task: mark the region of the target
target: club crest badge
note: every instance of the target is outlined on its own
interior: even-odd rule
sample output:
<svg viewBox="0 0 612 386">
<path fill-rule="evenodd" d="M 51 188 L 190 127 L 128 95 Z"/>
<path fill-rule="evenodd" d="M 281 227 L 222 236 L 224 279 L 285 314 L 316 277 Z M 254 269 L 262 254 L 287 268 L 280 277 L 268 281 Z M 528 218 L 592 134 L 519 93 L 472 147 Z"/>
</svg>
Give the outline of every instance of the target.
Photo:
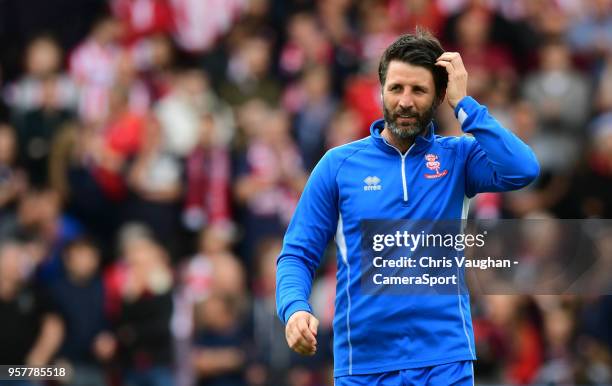
<svg viewBox="0 0 612 386">
<path fill-rule="evenodd" d="M 424 178 L 431 179 L 440 178 L 444 176 L 449 172 L 445 169 L 440 171 L 441 164 L 438 160 L 438 155 L 430 153 L 425 155 L 426 165 L 427 168 L 436 173 L 432 174 L 424 174 Z"/>
</svg>

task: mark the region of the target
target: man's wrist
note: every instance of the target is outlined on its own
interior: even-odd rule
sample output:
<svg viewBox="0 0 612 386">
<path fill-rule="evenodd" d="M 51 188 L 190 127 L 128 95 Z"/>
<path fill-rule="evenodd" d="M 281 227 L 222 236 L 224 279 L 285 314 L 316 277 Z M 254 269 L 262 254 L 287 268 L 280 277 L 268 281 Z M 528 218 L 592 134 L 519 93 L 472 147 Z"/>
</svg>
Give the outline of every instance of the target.
<svg viewBox="0 0 612 386">
<path fill-rule="evenodd" d="M 456 110 L 458 105 L 460 104 L 462 100 L 464 100 L 467 95 L 465 95 L 456 100 L 452 101 L 449 98 L 449 103 L 453 109 L 454 110 Z"/>
<path fill-rule="evenodd" d="M 470 96 L 464 96 L 457 104 L 454 109 L 455 116 L 461 124 L 463 130 L 464 124 L 470 115 L 474 114 L 476 110 L 481 106 L 475 99 Z"/>
</svg>

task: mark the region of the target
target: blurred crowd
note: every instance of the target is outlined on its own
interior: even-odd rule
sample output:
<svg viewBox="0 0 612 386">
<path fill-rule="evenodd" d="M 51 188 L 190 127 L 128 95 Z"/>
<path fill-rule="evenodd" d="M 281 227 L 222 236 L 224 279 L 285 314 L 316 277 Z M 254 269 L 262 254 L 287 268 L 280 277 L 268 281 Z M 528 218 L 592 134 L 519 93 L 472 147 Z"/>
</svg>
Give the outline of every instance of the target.
<svg viewBox="0 0 612 386">
<path fill-rule="evenodd" d="M 313 287 L 312 304 L 321 323 L 317 356 L 303 359 L 287 349 L 282 325 L 275 315 L 275 260 L 281 247 L 282 237 L 310 171 L 325 150 L 369 135 L 369 124 L 382 115 L 377 69 L 380 54 L 399 35 L 422 25 L 439 37 L 446 49 L 461 52 L 469 74 L 469 94 L 488 107 L 492 114 L 534 148 L 541 164 L 541 176 L 531 187 L 509 194 L 481 194 L 471 203 L 472 218 L 612 218 L 612 0 L 0 0 L 0 364 L 59 364 L 73 368 L 72 385 L 274 385 L 311 386 L 332 384 L 331 328 L 335 286 L 335 252 L 331 247 Z M 471 298 L 479 361 L 474 364 L 479 384 L 612 384 L 612 297 L 478 295 Z M 460 135 L 460 127 L 446 103 L 436 116 L 441 135 Z M 606 233 L 598 244 L 602 254 L 612 256 L 612 232 Z"/>
</svg>

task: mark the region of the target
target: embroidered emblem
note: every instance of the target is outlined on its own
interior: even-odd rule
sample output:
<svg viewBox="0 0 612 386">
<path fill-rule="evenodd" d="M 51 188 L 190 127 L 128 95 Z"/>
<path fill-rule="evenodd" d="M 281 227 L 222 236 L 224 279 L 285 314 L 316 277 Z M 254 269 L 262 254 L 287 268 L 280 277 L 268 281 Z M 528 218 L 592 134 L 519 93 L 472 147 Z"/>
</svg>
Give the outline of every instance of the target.
<svg viewBox="0 0 612 386">
<path fill-rule="evenodd" d="M 445 169 L 440 171 L 441 164 L 438 160 L 438 156 L 434 154 L 430 153 L 425 155 L 426 165 L 427 168 L 436 172 L 433 174 L 424 174 L 424 177 L 428 179 L 440 178 L 444 176 L 449 172 Z"/>
</svg>

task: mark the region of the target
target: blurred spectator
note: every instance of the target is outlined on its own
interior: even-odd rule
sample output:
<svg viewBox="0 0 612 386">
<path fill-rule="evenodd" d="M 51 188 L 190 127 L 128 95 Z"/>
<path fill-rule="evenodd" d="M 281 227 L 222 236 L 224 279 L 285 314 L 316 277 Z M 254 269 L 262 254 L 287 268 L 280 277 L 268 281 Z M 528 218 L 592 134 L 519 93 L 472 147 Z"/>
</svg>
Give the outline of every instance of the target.
<svg viewBox="0 0 612 386">
<path fill-rule="evenodd" d="M 114 236 L 121 213 L 118 204 L 109 199 L 95 177 L 95 166 L 92 162 L 95 154 L 99 152 L 100 146 L 99 135 L 95 134 L 92 129 L 82 127 L 79 121 L 72 121 L 63 126 L 57 134 L 52 144 L 49 159 L 49 178 L 51 188 L 58 193 L 61 199 L 66 205 L 66 213 L 78 220 L 91 234 L 95 235 L 100 244 L 103 256 L 106 260 L 115 254 L 111 247 L 114 243 Z"/>
<path fill-rule="evenodd" d="M 360 123 L 359 132 L 359 138 L 369 135 L 369 129 L 372 122 L 382 116 L 382 95 L 378 75 L 378 63 L 373 61 L 363 64 L 362 73 L 355 75 L 347 80 L 343 100 L 344 105 L 356 113 L 359 118 L 358 123 Z"/>
<path fill-rule="evenodd" d="M 247 2 L 243 0 L 209 0 L 205 1 L 197 0 L 173 0 L 171 3 L 173 8 L 175 32 L 175 38 L 182 49 L 192 53 L 201 53 L 205 52 L 212 47 L 223 34 L 229 30 L 229 29 L 246 7 Z M 214 13 L 209 11 L 214 9 Z"/>
<path fill-rule="evenodd" d="M 197 254 L 188 261 L 183 274 L 183 282 L 185 295 L 190 301 L 192 305 L 214 293 L 236 297 L 244 296 L 244 291 L 246 283 L 244 268 L 231 251 L 232 239 L 232 231 L 220 225 L 212 225 L 203 229 L 200 235 Z"/>
<path fill-rule="evenodd" d="M 172 32 L 174 28 L 174 17 L 171 5 L 171 1 L 167 0 L 111 0 L 110 2 L 114 15 L 122 22 L 124 30 L 124 39 L 129 43 L 133 43 L 140 39 L 151 35 L 163 33 L 164 34 Z"/>
<path fill-rule="evenodd" d="M 544 129 L 541 125 L 538 114 L 534 105 L 526 101 L 519 101 L 513 106 L 512 117 L 512 122 L 509 127 L 516 131 L 522 138 L 530 143 L 540 163 L 541 176 L 545 176 L 550 174 L 567 173 L 572 169 L 577 159 L 576 145 L 560 134 L 558 129 L 551 130 L 551 128 Z"/>
<path fill-rule="evenodd" d="M 612 46 L 612 1 L 608 0 L 594 0 L 583 3 L 587 11 L 583 18 L 570 26 L 567 36 L 568 41 L 573 50 L 577 52 L 588 56 L 594 59 L 600 59 L 604 57 L 609 53 Z"/>
<path fill-rule="evenodd" d="M 270 110 L 270 106 L 263 100 L 254 98 L 245 102 L 242 106 L 235 108 L 236 114 L 236 120 L 238 128 L 237 135 L 233 145 L 240 154 L 244 154 L 247 148 L 248 142 L 252 140 L 267 122 Z"/>
<path fill-rule="evenodd" d="M 612 194 L 612 113 L 608 113 L 595 120 L 592 125 L 592 137 L 584 160 L 571 183 L 572 189 L 569 195 L 578 206 L 577 210 L 578 216 L 588 218 L 612 218 L 612 204 L 609 199 Z"/>
<path fill-rule="evenodd" d="M 331 60 L 331 46 L 313 14 L 309 13 L 297 13 L 291 17 L 287 24 L 288 36 L 288 40 L 281 49 L 279 61 L 279 67 L 282 72 L 288 79 L 293 80 L 307 68 L 316 65 L 328 65 Z"/>
<path fill-rule="evenodd" d="M 516 102 L 512 109 L 512 119 L 509 125 L 522 139 L 530 144 L 540 163 L 541 170 L 537 181 L 527 189 L 503 195 L 506 197 L 505 206 L 512 215 L 520 218 L 530 212 L 545 209 L 549 209 L 562 218 L 567 217 L 574 217 L 572 206 L 567 204 L 564 199 L 570 187 L 569 179 L 578 161 L 578 147 L 575 141 L 555 131 L 543 130 L 535 109 L 533 105 L 522 100 Z"/>
<path fill-rule="evenodd" d="M 43 366 L 51 364 L 64 336 L 64 326 L 51 301 L 41 289 L 32 284 L 24 274 L 24 270 L 28 257 L 26 252 L 20 244 L 14 241 L 7 240 L 0 243 L 0 316 L 0 344 L 4 349 L 0 351 L 0 363 L 4 365 L 15 364 L 23 364 L 27 366 Z"/>
<path fill-rule="evenodd" d="M 397 33 L 408 33 L 415 30 L 417 26 L 424 28 L 430 31 L 436 36 L 440 36 L 445 22 L 445 15 L 441 9 L 438 1 L 418 0 L 391 0 L 389 3 L 389 15 L 393 23 L 394 29 Z"/>
<path fill-rule="evenodd" d="M 359 11 L 360 25 L 362 28 L 360 40 L 361 44 L 361 58 L 365 63 L 374 62 L 378 62 L 385 48 L 395 40 L 396 36 L 393 30 L 393 24 L 388 21 L 388 16 L 387 9 L 383 1 L 375 0 L 366 0 L 359 3 Z"/>
<path fill-rule="evenodd" d="M 143 77 L 151 96 L 152 101 L 156 101 L 164 97 L 171 92 L 174 80 L 172 72 L 172 67 L 176 59 L 176 51 L 175 46 L 169 36 L 161 34 L 143 40 L 132 46 L 130 53 L 135 66 L 138 71 Z"/>
<path fill-rule="evenodd" d="M 295 127 L 297 140 L 297 144 L 301 150 L 302 155 L 306 169 L 311 170 L 316 164 L 323 154 L 325 138 L 325 130 L 330 123 L 333 114 L 336 108 L 336 102 L 330 94 L 331 88 L 329 72 L 323 67 L 312 67 L 305 71 L 300 81 L 301 102 L 297 107 L 295 119 Z"/>
<path fill-rule="evenodd" d="M 124 200 L 127 194 L 126 179 L 126 169 L 132 159 L 140 151 L 146 127 L 145 117 L 131 110 L 129 106 L 129 97 L 128 90 L 119 86 L 110 90 L 109 101 L 109 113 L 101 132 L 96 133 L 95 143 L 93 146 L 94 176 L 108 198 L 117 201 Z"/>
<path fill-rule="evenodd" d="M 177 352 L 185 356 L 190 356 L 194 335 L 194 317 L 195 305 L 209 298 L 213 293 L 219 296 L 233 298 L 235 303 L 239 299 L 243 308 L 245 304 L 245 284 L 246 276 L 243 268 L 231 251 L 232 235 L 228 228 L 220 224 L 213 224 L 204 228 L 201 233 L 198 245 L 198 253 L 183 265 L 179 270 L 180 283 L 175 296 L 175 310 L 172 323 Z M 190 362 L 180 362 L 177 371 L 180 384 L 192 384 L 194 376 Z"/>
<path fill-rule="evenodd" d="M 40 95 L 39 106 L 36 107 L 16 116 L 14 120 L 18 135 L 20 162 L 28 171 L 29 180 L 32 185 L 43 186 L 49 184 L 48 171 L 49 156 L 51 145 L 58 131 L 73 115 L 71 111 L 62 108 L 57 98 L 56 85 L 59 80 L 52 75 L 38 81 Z"/>
<path fill-rule="evenodd" d="M 584 283 L 586 287 L 586 293 L 595 294 L 600 293 L 597 291 L 606 292 L 612 291 L 612 282 L 605 276 L 612 271 L 612 229 L 608 227 L 595 232 L 595 243 L 594 262 L 591 268 L 591 272 L 593 272 L 588 283 Z M 612 347 L 612 334 L 604 328 L 599 331 L 602 335 L 603 341 L 607 346 Z M 608 317 L 612 317 L 612 308 L 606 311 L 610 313 Z"/>
<path fill-rule="evenodd" d="M 19 75 L 23 59 L 21 55 L 30 38 L 41 34 L 51 32 L 57 39 L 63 49 L 68 50 L 78 44 L 88 30 L 98 14 L 107 7 L 107 0 L 65 1 L 58 1 L 50 2 L 46 0 L 4 0 L 0 6 L 0 45 L 3 49 L 0 55 L 0 60 L 6 64 L 7 79 L 14 79 Z"/>
<path fill-rule="evenodd" d="M 583 360 L 579 369 L 579 373 L 577 377 L 578 382 L 597 384 L 604 384 L 612 382 L 612 340 L 612 336 L 609 326 L 612 321 L 612 297 L 608 295 L 606 296 L 599 296 L 592 299 L 588 299 L 585 303 L 579 318 L 580 325 L 578 329 L 579 337 L 579 342 L 578 351 Z M 607 242 L 610 242 L 609 235 L 607 235 Z"/>
<path fill-rule="evenodd" d="M 199 118 L 199 110 L 205 107 L 205 94 L 208 88 L 207 81 L 201 72 L 195 69 L 186 69 L 175 72 L 174 85 L 168 94 L 160 100 L 155 108 L 155 115 L 160 123 L 162 131 L 162 140 L 163 148 L 176 156 L 185 157 L 193 148 L 197 142 Z"/>
<path fill-rule="evenodd" d="M 522 16 L 525 21 L 523 26 L 526 27 L 527 37 L 531 39 L 531 49 L 548 40 L 562 39 L 566 33 L 570 19 L 569 11 L 563 5 L 572 1 L 554 1 L 546 0 L 532 1 L 526 0 L 522 2 L 524 7 L 524 15 Z"/>
<path fill-rule="evenodd" d="M 357 44 L 353 23 L 351 23 L 351 11 L 354 4 L 351 0 L 332 0 L 328 1 L 321 1 L 317 2 L 317 15 L 324 30 L 333 45 L 351 50 L 353 45 Z"/>
<path fill-rule="evenodd" d="M 2 92 L 1 92 L 3 84 L 2 74 L 2 69 L 0 66 L 0 122 L 4 123 L 9 121 L 10 119 L 11 112 L 4 99 L 6 99 L 2 97 Z"/>
<path fill-rule="evenodd" d="M 335 112 L 333 117 L 325 131 L 325 149 L 329 149 L 360 139 L 360 128 L 362 125 L 360 121 L 360 117 L 353 110 L 346 108 L 340 108 Z"/>
<path fill-rule="evenodd" d="M 126 203 L 125 214 L 127 221 L 141 222 L 147 224 L 153 232 L 154 236 L 172 255 L 176 254 L 178 246 L 177 230 L 179 226 L 180 199 L 182 191 L 182 172 L 180 159 L 163 148 L 161 129 L 155 119 L 149 119 L 141 148 L 129 170 L 127 180 L 131 193 Z"/>
<path fill-rule="evenodd" d="M 239 203 L 244 206 L 245 212 L 243 220 L 244 232 L 244 257 L 250 261 L 257 241 L 268 236 L 275 236 L 280 235 L 289 222 L 291 214 L 294 210 L 306 180 L 306 175 L 299 152 L 290 135 L 290 123 L 287 114 L 279 110 L 269 112 L 267 124 L 261 126 L 250 140 L 246 153 L 241 161 L 238 171 L 238 177 L 234 192 Z"/>
<path fill-rule="evenodd" d="M 544 316 L 544 331 L 547 345 L 546 362 L 543 364 L 535 381 L 539 383 L 554 384 L 570 384 L 576 382 L 576 359 L 573 353 L 573 333 L 575 329 L 572 310 L 560 307 L 555 309 L 547 310 Z"/>
<path fill-rule="evenodd" d="M 105 278 L 108 299 L 107 308 L 113 322 L 117 344 L 118 358 L 123 374 L 124 384 L 139 386 L 150 385 L 169 386 L 173 384 L 171 368 L 172 360 L 170 321 L 173 307 L 172 296 L 173 277 L 168 265 L 169 261 L 167 254 L 157 243 L 138 228 L 124 228 L 122 240 L 122 259 L 109 269 Z"/>
<path fill-rule="evenodd" d="M 93 26 L 89 35 L 72 53 L 70 57 L 70 72 L 80 89 L 79 114 L 86 124 L 98 124 L 105 119 L 109 111 L 109 93 L 114 83 L 116 75 L 116 68 L 121 55 L 121 49 L 118 43 L 121 35 L 121 27 L 118 21 L 109 15 L 104 15 L 98 19 Z"/>
<path fill-rule="evenodd" d="M 59 110 L 68 110 L 72 111 L 76 109 L 78 98 L 78 90 L 72 79 L 62 71 L 63 59 L 63 53 L 57 41 L 51 35 L 41 35 L 32 39 L 26 48 L 25 57 L 25 74 L 17 81 L 6 88 L 5 96 L 7 101 L 16 114 L 22 114 L 32 110 L 48 108 L 52 100 L 52 107 Z"/>
<path fill-rule="evenodd" d="M 116 64 L 116 76 L 113 85 L 114 88 L 121 87 L 125 88 L 129 94 L 128 98 L 130 109 L 135 112 L 143 115 L 147 113 L 151 104 L 151 93 L 148 86 L 139 75 L 135 56 L 134 52 L 122 51 Z"/>
<path fill-rule="evenodd" d="M 517 253 L 521 261 L 521 265 L 514 273 L 514 279 L 521 288 L 529 289 L 535 293 L 562 293 L 570 279 L 565 272 L 565 266 L 569 265 L 569 261 L 561 259 L 565 245 L 565 241 L 562 236 L 563 223 L 547 212 L 541 211 L 532 211 L 524 216 L 526 221 L 521 222 L 520 228 L 517 233 L 520 240 L 521 249 Z"/>
<path fill-rule="evenodd" d="M 342 96 L 346 79 L 352 75 L 359 67 L 359 57 L 361 49 L 361 44 L 357 30 L 357 25 L 355 22 L 356 14 L 354 11 L 357 6 L 356 3 L 350 0 L 317 1 L 318 20 L 326 35 L 329 42 L 332 46 L 332 62 L 329 67 L 331 76 L 330 79 L 332 94 L 338 98 Z"/>
<path fill-rule="evenodd" d="M 513 384 L 528 384 L 535 379 L 543 358 L 542 340 L 539 330 L 539 313 L 527 297 L 521 297 L 517 295 L 489 295 L 484 298 L 487 322 L 489 331 L 487 339 L 493 339 L 490 343 L 494 346 L 499 344 L 497 355 L 503 354 L 492 358 L 501 359 L 503 381 Z M 477 345 L 484 343 L 478 339 Z M 481 323 L 477 319 L 476 323 Z"/>
<path fill-rule="evenodd" d="M 263 36 L 253 35 L 244 38 L 244 40 L 240 41 L 230 54 L 226 77 L 228 79 L 221 85 L 221 97 L 233 106 L 239 106 L 252 99 L 261 99 L 273 105 L 279 101 L 280 93 L 281 92 L 279 83 L 269 72 L 271 64 L 271 42 Z"/>
<path fill-rule="evenodd" d="M 497 47 L 494 57 L 499 55 L 501 50 L 509 50 L 511 63 L 516 62 L 522 68 L 529 63 L 525 63 L 539 36 L 535 33 L 531 24 L 508 20 L 495 5 L 497 1 L 479 0 L 460 1 L 460 5 L 452 10 L 445 24 L 443 39 L 451 46 L 461 46 L 457 32 L 466 28 L 473 32 L 483 31 L 486 35 L 478 36 L 478 40 L 486 41 L 491 46 Z M 539 19 L 534 23 L 539 26 L 556 18 L 550 17 Z M 464 23 L 469 23 L 469 21 L 482 23 L 482 25 L 472 25 L 461 27 L 457 24 Z M 553 1 L 545 0 L 541 1 L 528 1 L 528 3 L 551 4 Z M 455 0 L 443 0 L 439 3 L 453 2 Z M 463 59 L 469 58 L 469 55 L 462 55 Z M 545 13 L 541 15 L 549 15 Z"/>
<path fill-rule="evenodd" d="M 461 52 L 463 61 L 471 79 L 468 86 L 468 94 L 478 99 L 482 99 L 492 83 L 498 79 L 507 78 L 511 83 L 516 74 L 514 69 L 515 65 L 511 52 L 503 45 L 491 40 L 493 24 L 495 20 L 487 9 L 479 7 L 473 7 L 466 10 L 458 15 L 455 20 L 453 35 L 455 43 L 448 50 Z"/>
<path fill-rule="evenodd" d="M 161 124 L 163 149 L 178 157 L 187 157 L 196 147 L 200 133 L 201 116 L 204 111 L 213 113 L 217 124 L 221 124 L 223 128 L 218 131 L 218 140 L 225 145 L 230 141 L 233 135 L 233 122 L 228 108 L 215 94 L 210 88 L 208 80 L 203 72 L 195 68 L 189 67 L 177 71 L 173 88 L 158 104 L 155 108 L 155 115 Z"/>
<path fill-rule="evenodd" d="M 247 336 L 241 321 L 241 316 L 240 298 L 224 296 L 214 293 L 196 306 L 195 317 L 197 327 L 192 358 L 192 362 L 198 377 L 198 386 L 247 386 L 244 375 L 247 360 L 246 352 L 247 344 Z"/>
<path fill-rule="evenodd" d="M 200 119 L 200 130 L 198 143 L 187 159 L 185 171 L 187 179 L 185 205 L 183 212 L 183 222 L 189 230 L 195 231 L 209 224 L 215 225 L 219 224 L 229 226 L 231 222 L 230 193 L 230 183 L 231 176 L 229 152 L 220 139 L 219 121 L 211 113 L 204 113 Z"/>
<path fill-rule="evenodd" d="M 16 165 L 16 159 L 18 154 L 16 134 L 14 129 L 8 125 L 0 123 L 0 215 L 3 216 L 11 210 L 15 204 L 19 196 L 26 187 L 26 177 L 23 170 Z"/>
<path fill-rule="evenodd" d="M 601 71 L 596 78 L 598 86 L 595 95 L 595 111 L 601 113 L 608 112 L 612 112 L 612 50 L 607 55 Z"/>
<path fill-rule="evenodd" d="M 91 131 L 87 131 L 79 125 L 78 121 L 70 121 L 60 128 L 55 136 L 51 145 L 49 157 L 49 183 L 52 188 L 59 193 L 62 198 L 70 202 L 77 199 L 71 191 L 79 186 L 73 186 L 70 175 L 73 169 L 80 168 L 85 168 L 85 161 L 86 155 L 90 149 L 88 145 L 88 141 L 91 137 Z"/>
<path fill-rule="evenodd" d="M 81 234 L 83 228 L 75 219 L 63 213 L 62 203 L 58 193 L 48 188 L 28 189 L 21 197 L 15 213 L 5 217 L 2 225 L 4 236 L 15 237 L 21 237 L 28 241 L 37 249 L 33 257 L 36 267 L 36 278 L 40 284 L 46 284 L 62 275 L 61 252 L 66 244 Z"/>
<path fill-rule="evenodd" d="M 573 67 L 568 47 L 560 41 L 549 41 L 540 48 L 540 66 L 538 70 L 527 77 L 523 84 L 523 94 L 526 99 L 536 110 L 539 122 L 542 127 L 543 132 L 552 136 L 558 136 L 566 140 L 575 154 L 580 143 L 578 142 L 582 136 L 583 128 L 589 113 L 591 93 L 588 80 Z"/>
<path fill-rule="evenodd" d="M 68 364 L 72 371 L 70 385 L 81 385 L 102 386 L 106 385 L 105 379 L 100 362 L 110 359 L 111 352 L 103 347 L 108 332 L 104 332 L 108 327 L 104 312 L 104 290 L 102 281 L 98 271 L 100 260 L 99 252 L 93 243 L 85 238 L 79 238 L 68 244 L 64 250 L 63 259 L 63 264 L 66 274 L 52 282 L 50 286 L 50 294 L 54 301 L 68 331 L 58 355 L 63 363 Z"/>
</svg>

